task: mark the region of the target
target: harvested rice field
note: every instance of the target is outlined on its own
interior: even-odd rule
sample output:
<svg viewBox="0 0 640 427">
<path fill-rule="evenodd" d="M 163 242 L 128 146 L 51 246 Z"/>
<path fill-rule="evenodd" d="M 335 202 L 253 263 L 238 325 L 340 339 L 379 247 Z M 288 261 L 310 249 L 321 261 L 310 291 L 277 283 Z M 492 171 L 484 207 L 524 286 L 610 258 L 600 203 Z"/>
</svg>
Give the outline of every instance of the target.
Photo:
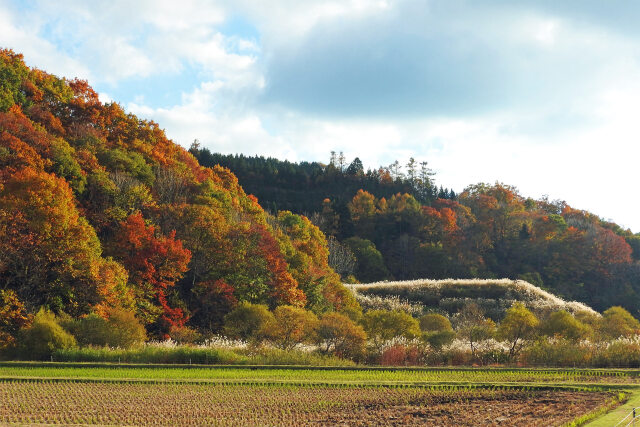
<svg viewBox="0 0 640 427">
<path fill-rule="evenodd" d="M 123 382 L 91 382 L 36 380 L 1 380 L 0 385 L 0 423 L 5 424 L 194 425 L 284 425 L 414 425 L 447 426 L 509 425 L 518 426 L 545 425 L 561 425 L 611 404 L 614 394 L 606 391 L 462 388 L 370 386 L 210 384 Z"/>
</svg>

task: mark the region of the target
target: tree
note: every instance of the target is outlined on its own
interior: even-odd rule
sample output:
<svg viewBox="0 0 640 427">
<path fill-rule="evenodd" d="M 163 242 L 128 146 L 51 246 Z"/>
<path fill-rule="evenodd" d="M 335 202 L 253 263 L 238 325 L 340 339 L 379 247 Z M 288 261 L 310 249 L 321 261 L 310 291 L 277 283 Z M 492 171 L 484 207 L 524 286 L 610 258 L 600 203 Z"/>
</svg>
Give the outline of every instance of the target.
<svg viewBox="0 0 640 427">
<path fill-rule="evenodd" d="M 479 342 L 491 338 L 495 335 L 495 323 L 490 319 L 486 319 L 483 312 L 477 304 L 473 303 L 468 303 L 463 308 L 458 315 L 456 329 L 459 337 L 468 343 L 473 357 L 477 359 L 477 347 Z"/>
<path fill-rule="evenodd" d="M 610 339 L 615 339 L 624 336 L 630 336 L 636 334 L 640 331 L 640 322 L 631 315 L 628 311 L 621 307 L 615 306 L 604 311 L 600 326 L 600 331 L 603 336 Z"/>
<path fill-rule="evenodd" d="M 432 332 L 449 331 L 453 330 L 451 323 L 448 318 L 440 314 L 436 313 L 430 313 L 426 314 L 419 319 L 420 329 L 424 332 Z"/>
<path fill-rule="evenodd" d="M 275 321 L 273 315 L 268 309 L 267 305 L 257 304 L 253 304 L 246 302 L 241 302 L 237 307 L 227 314 L 224 318 L 224 333 L 229 337 L 235 339 L 239 339 L 255 343 L 261 342 L 264 337 L 263 335 L 269 325 L 273 325 Z"/>
<path fill-rule="evenodd" d="M 511 359 L 519 353 L 526 341 L 534 336 L 539 322 L 535 315 L 525 307 L 523 303 L 517 302 L 510 308 L 506 312 L 505 316 L 498 327 L 497 334 L 499 338 L 506 340 L 510 343 L 509 358 Z"/>
<path fill-rule="evenodd" d="M 35 316 L 31 325 L 19 331 L 18 348 L 17 350 L 22 357 L 28 360 L 45 360 L 49 358 L 55 350 L 71 348 L 76 346 L 76 341 L 74 337 L 63 329 L 58 323 L 56 317 L 52 312 L 41 309 Z"/>
<path fill-rule="evenodd" d="M 414 318 L 405 312 L 401 311 L 372 310 L 365 313 L 361 321 L 363 327 L 368 336 L 373 342 L 375 349 L 380 352 L 387 342 L 395 338 L 399 338 L 412 339 L 421 335 L 418 321 Z"/>
<path fill-rule="evenodd" d="M 356 277 L 363 282 L 370 282 L 387 279 L 391 276 L 384 262 L 382 255 L 371 241 L 357 237 L 351 237 L 343 242 L 352 251 L 356 258 Z"/>
<path fill-rule="evenodd" d="M 186 320 L 183 310 L 179 308 L 172 308 L 167 299 L 167 292 L 183 275 L 187 270 L 191 255 L 190 251 L 182 246 L 182 242 L 175 238 L 175 231 L 166 236 L 160 234 L 154 225 L 146 225 L 140 212 L 129 216 L 125 221 L 120 223 L 120 230 L 109 250 L 113 256 L 120 260 L 130 273 L 129 280 L 138 300 L 138 311 L 141 318 L 148 324 L 155 323 L 158 335 L 165 336 L 172 325 L 183 325 Z"/>
<path fill-rule="evenodd" d="M 552 313 L 540 326 L 540 330 L 544 335 L 552 337 L 560 337 L 575 341 L 586 338 L 591 333 L 589 326 L 577 319 L 570 313 L 564 310 L 560 310 Z"/>
<path fill-rule="evenodd" d="M 25 302 L 32 312 L 43 306 L 58 312 L 64 311 L 76 315 L 86 314 L 95 306 L 107 299 L 125 302 L 129 290 L 118 285 L 124 278 L 125 272 L 116 264 L 101 257 L 101 246 L 95 231 L 79 213 L 76 207 L 72 191 L 64 179 L 26 167 L 12 174 L 0 188 L 0 279 L 6 288 L 13 289 L 21 300 Z M 109 290 L 117 294 L 108 295 Z"/>
<path fill-rule="evenodd" d="M 0 290 L 0 350 L 15 344 L 16 336 L 18 331 L 30 323 L 31 317 L 26 312 L 24 304 L 19 300 L 16 294 L 13 290 Z"/>
<path fill-rule="evenodd" d="M 325 353 L 331 353 L 341 357 L 357 358 L 363 354 L 366 341 L 366 334 L 362 326 L 358 325 L 348 317 L 339 313 L 327 313 L 319 320 L 316 338 L 316 342 L 319 346 L 321 351 Z"/>
<path fill-rule="evenodd" d="M 276 308 L 273 313 L 273 321 L 263 326 L 263 332 L 269 341 L 273 343 L 276 347 L 286 350 L 291 350 L 300 344 L 313 342 L 318 323 L 318 319 L 314 313 L 299 307 L 289 306 L 284 305 Z"/>
<path fill-rule="evenodd" d="M 361 160 L 357 157 L 350 163 L 346 170 L 346 174 L 348 175 L 355 176 L 360 176 L 364 174 L 364 168 Z"/>
<path fill-rule="evenodd" d="M 327 240 L 329 252 L 328 261 L 329 266 L 344 280 L 349 276 L 355 274 L 356 258 L 355 256 L 348 246 L 341 243 L 333 237 L 329 237 Z"/>
<path fill-rule="evenodd" d="M 193 311 L 192 317 L 189 322 L 193 325 L 197 325 L 201 329 L 208 332 L 213 332 L 219 329 L 222 325 L 224 321 L 224 316 L 231 311 L 238 301 L 234 294 L 234 289 L 222 279 L 214 281 L 207 281 L 199 282 L 192 288 L 192 292 L 194 301 L 191 306 Z"/>
</svg>

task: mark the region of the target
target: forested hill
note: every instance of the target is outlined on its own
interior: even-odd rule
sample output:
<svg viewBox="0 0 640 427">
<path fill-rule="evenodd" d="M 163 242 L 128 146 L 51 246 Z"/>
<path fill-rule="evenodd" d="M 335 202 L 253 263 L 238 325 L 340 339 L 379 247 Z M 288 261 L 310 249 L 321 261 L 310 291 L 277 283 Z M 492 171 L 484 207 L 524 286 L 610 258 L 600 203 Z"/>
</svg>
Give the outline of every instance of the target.
<svg viewBox="0 0 640 427">
<path fill-rule="evenodd" d="M 228 169 L 218 166 L 202 167 L 193 155 L 168 139 L 157 124 L 129 115 L 116 103 L 102 104 L 86 81 L 63 79 L 26 66 L 21 55 L 0 49 L 0 309 L 32 314 L 43 308 L 77 317 L 93 312 L 104 315 L 111 309 L 133 311 L 154 337 L 164 337 L 173 328 L 188 324 L 203 332 L 217 331 L 225 314 L 239 302 L 302 306 L 319 313 L 355 304 L 353 297 L 340 283 L 340 278 L 327 265 L 328 250 L 324 236 L 308 219 L 284 211 L 273 217 L 262 209 L 254 197 L 248 196 Z M 15 331 L 0 321 L 0 342 Z"/>
<path fill-rule="evenodd" d="M 267 208 L 287 208 L 299 213 L 304 212 L 330 237 L 331 264 L 346 280 L 351 276 L 360 281 L 461 278 L 500 278 L 523 279 L 569 299 L 582 301 L 599 310 L 615 305 L 621 305 L 640 316 L 640 237 L 591 213 L 575 209 L 563 202 L 527 198 L 508 185 L 471 185 L 458 195 L 436 189 L 428 169 L 401 174 L 393 166 L 364 173 L 358 158 L 348 164 L 334 156 L 327 166 L 317 163 L 291 163 L 273 159 L 215 154 L 193 145 L 190 151 L 205 165 L 224 164 L 238 176 L 241 185 Z M 355 262 L 350 262 L 350 254 L 355 255 Z"/>
</svg>

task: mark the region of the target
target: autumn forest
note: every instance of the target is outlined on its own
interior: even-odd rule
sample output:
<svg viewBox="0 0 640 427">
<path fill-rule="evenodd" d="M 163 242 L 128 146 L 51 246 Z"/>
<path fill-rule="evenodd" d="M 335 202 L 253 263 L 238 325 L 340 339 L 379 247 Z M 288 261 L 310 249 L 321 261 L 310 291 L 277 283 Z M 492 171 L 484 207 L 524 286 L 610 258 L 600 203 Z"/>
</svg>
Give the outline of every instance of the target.
<svg viewBox="0 0 640 427">
<path fill-rule="evenodd" d="M 0 308 L 0 339 L 10 343 L 19 329 L 41 308 L 77 319 L 92 313 L 103 317 L 117 309 L 133 315 L 143 324 L 149 337 L 160 339 L 185 326 L 206 334 L 219 333 L 226 315 L 241 303 L 264 304 L 272 310 L 281 305 L 305 308 L 318 315 L 328 312 L 358 310 L 358 303 L 343 283 L 424 278 L 519 278 L 564 297 L 584 302 L 600 310 L 619 304 L 637 316 L 640 299 L 640 236 L 563 202 L 528 198 L 506 184 L 473 184 L 458 194 L 437 184 L 427 164 L 392 165 L 365 172 L 362 162 L 332 155 L 327 164 L 289 162 L 253 157 L 219 155 L 195 144 L 188 150 L 168 139 L 159 125 L 127 113 L 118 103 L 102 103 L 86 81 L 63 79 L 26 66 L 21 55 L 3 49 L 0 53 Z"/>
</svg>

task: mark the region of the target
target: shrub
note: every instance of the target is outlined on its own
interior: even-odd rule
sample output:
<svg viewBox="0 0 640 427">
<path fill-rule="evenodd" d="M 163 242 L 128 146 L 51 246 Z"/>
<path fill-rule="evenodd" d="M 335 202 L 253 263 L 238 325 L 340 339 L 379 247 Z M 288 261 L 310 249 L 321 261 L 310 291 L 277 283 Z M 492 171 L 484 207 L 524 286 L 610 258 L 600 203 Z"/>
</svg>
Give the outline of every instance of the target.
<svg viewBox="0 0 640 427">
<path fill-rule="evenodd" d="M 260 335 L 264 331 L 266 324 L 273 324 L 274 320 L 273 315 L 268 309 L 266 305 L 243 302 L 224 317 L 224 331 L 227 336 L 233 339 L 239 339 L 247 341 L 260 341 L 264 338 Z"/>
<path fill-rule="evenodd" d="M 380 359 L 380 365 L 387 366 L 416 365 L 420 363 L 420 350 L 415 346 L 408 346 L 400 344 L 396 344 L 382 351 Z"/>
<path fill-rule="evenodd" d="M 302 343 L 313 342 L 318 323 L 316 315 L 310 311 L 297 307 L 284 305 L 276 308 L 273 313 L 273 320 L 263 326 L 263 335 L 275 346 L 281 349 L 288 350 L 292 349 Z"/>
<path fill-rule="evenodd" d="M 73 320 L 67 320 L 63 324 L 68 331 L 72 333 L 80 345 L 106 346 L 124 348 L 128 348 L 140 344 L 146 340 L 146 335 L 144 327 L 138 320 L 132 312 L 117 308 L 111 308 L 106 311 L 107 319 L 95 314 L 91 314 L 81 319 Z"/>
<path fill-rule="evenodd" d="M 588 346 L 582 345 L 572 341 L 562 339 L 558 340 L 551 340 L 544 338 L 540 338 L 522 352 L 521 360 L 524 364 L 538 366 L 590 366 L 592 359 L 592 349 Z"/>
<path fill-rule="evenodd" d="M 448 331 L 452 331 L 452 327 L 451 323 L 448 318 L 440 314 L 434 313 L 430 313 L 423 316 L 419 319 L 420 329 L 425 332 L 433 332 Z"/>
<path fill-rule="evenodd" d="M 590 335 L 590 328 L 565 310 L 561 310 L 553 313 L 540 326 L 541 333 L 547 336 L 565 338 L 574 341 L 578 341 Z"/>
<path fill-rule="evenodd" d="M 366 341 L 366 334 L 361 326 L 356 324 L 348 317 L 339 313 L 328 313 L 323 316 L 318 325 L 316 341 L 319 346 L 321 351 L 325 353 L 331 353 L 342 357 L 357 358 L 363 354 Z"/>
<path fill-rule="evenodd" d="M 107 311 L 108 319 L 108 323 L 112 331 L 109 345 L 117 347 L 128 348 L 140 344 L 146 340 L 146 333 L 144 327 L 132 312 L 121 309 L 112 309 Z"/>
<path fill-rule="evenodd" d="M 640 322 L 631 315 L 628 311 L 621 307 L 615 306 L 617 307 L 612 307 L 603 312 L 603 317 L 601 321 L 600 330 L 601 333 L 605 338 L 614 339 L 621 337 L 627 337 L 636 334 L 640 329 Z"/>
<path fill-rule="evenodd" d="M 172 340 L 179 344 L 192 344 L 202 339 L 202 335 L 198 333 L 195 329 L 185 326 L 172 326 L 169 332 L 169 335 Z"/>
<path fill-rule="evenodd" d="M 55 350 L 72 348 L 76 346 L 76 342 L 75 338 L 61 327 L 57 322 L 55 315 L 53 313 L 41 309 L 35 316 L 32 323 L 29 327 L 21 329 L 19 332 L 18 356 L 30 360 L 43 360 L 49 358 Z"/>
<path fill-rule="evenodd" d="M 422 336 L 422 340 L 430 345 L 434 350 L 439 351 L 445 346 L 451 344 L 454 340 L 457 334 L 452 330 L 441 330 L 443 331 L 431 332 L 425 332 Z"/>
<path fill-rule="evenodd" d="M 412 339 L 420 335 L 420 330 L 418 321 L 408 314 L 400 311 L 393 311 L 373 310 L 368 312 L 363 316 L 362 325 L 366 333 L 373 342 L 375 348 L 379 351 L 381 351 L 385 343 L 397 337 L 402 337 L 408 339 Z"/>
</svg>

